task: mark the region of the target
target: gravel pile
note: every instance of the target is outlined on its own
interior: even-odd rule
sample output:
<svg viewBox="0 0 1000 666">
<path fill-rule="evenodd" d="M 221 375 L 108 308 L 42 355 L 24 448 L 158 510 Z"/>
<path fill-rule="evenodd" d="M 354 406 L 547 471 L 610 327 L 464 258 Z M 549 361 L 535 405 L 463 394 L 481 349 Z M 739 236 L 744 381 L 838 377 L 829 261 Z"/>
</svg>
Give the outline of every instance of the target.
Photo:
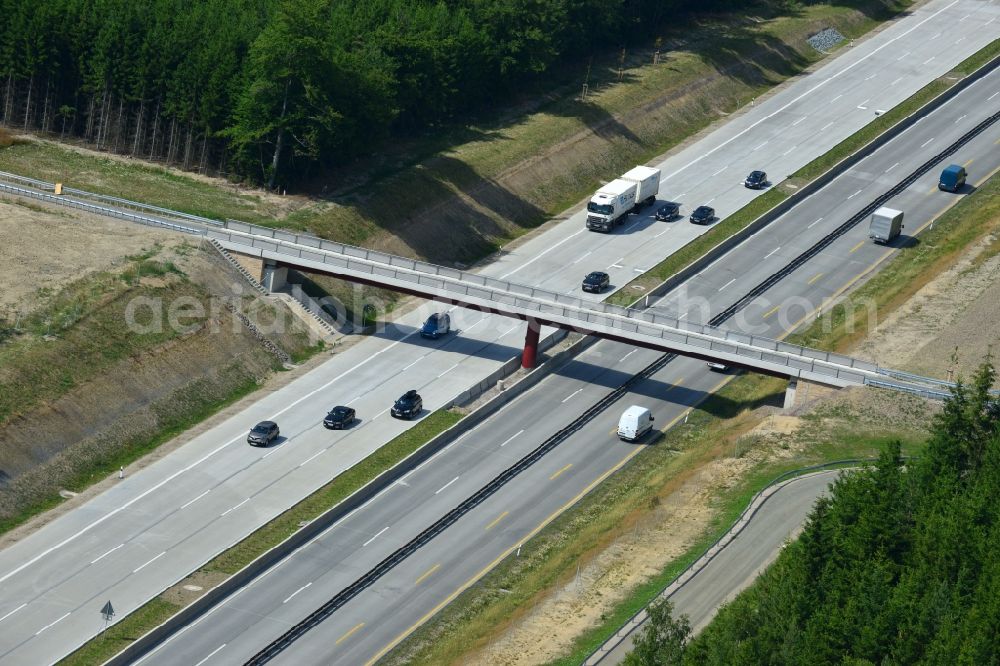
<svg viewBox="0 0 1000 666">
<path fill-rule="evenodd" d="M 827 28 L 812 36 L 807 39 L 808 43 L 814 48 L 819 51 L 825 53 L 841 42 L 846 38 L 836 30 L 832 28 Z"/>
</svg>

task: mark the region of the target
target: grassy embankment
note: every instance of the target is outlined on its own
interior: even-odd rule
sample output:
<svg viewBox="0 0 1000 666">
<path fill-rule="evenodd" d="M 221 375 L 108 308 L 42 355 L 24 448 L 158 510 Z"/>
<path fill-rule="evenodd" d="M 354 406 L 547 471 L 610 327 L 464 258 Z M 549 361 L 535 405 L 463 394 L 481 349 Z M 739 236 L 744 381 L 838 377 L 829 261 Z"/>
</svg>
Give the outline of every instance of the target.
<svg viewBox="0 0 1000 666">
<path fill-rule="evenodd" d="M 184 344 L 184 334 L 169 326 L 140 334 L 123 325 L 129 303 L 138 298 L 154 298 L 169 302 L 179 299 L 193 299 L 207 308 L 210 295 L 181 272 L 173 261 L 194 250 L 184 244 L 172 250 L 176 255 L 172 261 L 161 248 L 127 258 L 124 266 L 85 277 L 52 294 L 43 289 L 37 296 L 41 304 L 27 314 L 0 321 L 0 374 L 5 389 L 0 393 L 0 427 L 16 428 L 37 422 L 36 413 L 65 399 L 70 401 L 77 395 L 140 358 L 156 359 L 160 351 Z M 34 445 L 59 456 L 54 468 L 41 479 L 32 481 L 30 471 L 24 478 L 15 476 L 0 491 L 4 498 L 0 522 L 1 533 L 60 503 L 59 487 L 78 492 L 133 461 L 257 387 L 255 377 L 234 360 L 211 377 L 194 380 L 174 394 L 155 397 L 150 405 L 152 423 L 134 425 L 87 443 L 83 449 L 48 450 L 43 434 L 36 432 Z M 265 352 L 254 350 L 260 357 L 254 365 L 281 366 Z M 136 321 L 143 325 L 146 312 L 140 312 Z M 103 426 L 110 425 L 117 417 L 109 416 Z M 13 443 L 19 433 L 7 432 Z"/>
<path fill-rule="evenodd" d="M 749 411 L 763 404 L 775 404 L 784 389 L 784 381 L 756 376 L 741 376 L 733 380 L 693 411 L 686 425 L 678 425 L 523 546 L 521 558 L 508 558 L 390 654 L 389 663 L 454 663 L 483 649 L 526 614 L 526 609 L 571 579 L 577 564 L 588 561 L 629 532 L 662 498 L 699 467 L 735 449 L 736 456 L 744 438 L 752 446 L 756 439 L 740 437 L 762 419 Z M 943 215 L 920 236 L 919 243 L 900 252 L 852 296 L 850 317 L 843 307 L 788 339 L 815 347 L 846 351 L 865 334 L 870 303 L 883 318 L 951 265 L 967 249 L 1000 233 L 1000 178 L 995 177 Z M 731 526 L 750 498 L 770 480 L 784 471 L 836 459 L 871 456 L 889 439 L 901 438 L 905 454 L 919 452 L 925 432 L 900 423 L 884 426 L 877 422 L 852 425 L 857 416 L 841 407 L 834 412 L 803 417 L 812 422 L 809 444 L 800 454 L 757 464 L 737 485 L 719 495 L 712 524 L 697 542 L 655 576 L 633 590 L 627 599 L 602 616 L 602 622 L 577 638 L 570 653 L 555 663 L 576 665 L 633 614 L 648 603 L 671 580 Z M 1000 252 L 1000 241 L 993 241 L 978 263 Z M 899 402 L 918 411 L 921 403 L 903 395 Z"/>
<path fill-rule="evenodd" d="M 302 524 L 313 520 L 429 441 L 461 420 L 461 415 L 451 411 L 437 411 L 423 419 L 354 466 L 344 472 L 300 502 L 261 527 L 239 543 L 218 555 L 201 568 L 199 572 L 216 572 L 230 575 L 238 571 L 262 554 L 282 542 L 299 529 Z M 167 600 L 161 595 L 148 602 L 119 621 L 103 634 L 93 639 L 58 663 L 64 666 L 85 666 L 103 662 L 180 610 L 181 606 Z"/>
</svg>

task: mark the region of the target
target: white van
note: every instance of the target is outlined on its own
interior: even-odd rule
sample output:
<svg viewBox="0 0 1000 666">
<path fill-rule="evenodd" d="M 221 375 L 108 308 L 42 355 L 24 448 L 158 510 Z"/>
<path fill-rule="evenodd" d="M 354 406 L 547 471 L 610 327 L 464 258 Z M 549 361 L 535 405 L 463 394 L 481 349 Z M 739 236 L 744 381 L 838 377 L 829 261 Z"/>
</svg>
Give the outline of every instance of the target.
<svg viewBox="0 0 1000 666">
<path fill-rule="evenodd" d="M 619 422 L 618 431 L 619 438 L 626 441 L 636 441 L 651 430 L 654 419 L 649 410 L 643 407 L 632 405 L 622 415 Z"/>
</svg>

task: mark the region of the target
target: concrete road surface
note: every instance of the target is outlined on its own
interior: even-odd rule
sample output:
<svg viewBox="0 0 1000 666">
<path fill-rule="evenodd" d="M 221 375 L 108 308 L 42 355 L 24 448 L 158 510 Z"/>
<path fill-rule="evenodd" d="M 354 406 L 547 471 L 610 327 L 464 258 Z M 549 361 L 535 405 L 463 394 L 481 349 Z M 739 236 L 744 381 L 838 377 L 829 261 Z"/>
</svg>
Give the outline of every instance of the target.
<svg viewBox="0 0 1000 666">
<path fill-rule="evenodd" d="M 376 499 L 335 526 L 173 640 L 144 663 L 167 664 L 173 659 L 210 664 L 238 664 L 249 657 L 532 449 L 659 354 L 601 341 Z M 617 441 L 614 433 L 620 411 L 632 403 L 650 407 L 659 424 L 672 425 L 727 378 L 690 359 L 678 358 L 587 424 L 543 458 L 348 603 L 278 657 L 277 664 L 367 663 L 378 658 L 594 485 L 628 461 L 642 447 Z M 982 80 L 703 271 L 682 290 L 668 294 L 660 306 L 674 314 L 703 322 L 780 268 L 990 114 L 1000 111 L 1000 70 Z M 886 204 L 906 212 L 904 235 L 888 247 L 869 242 L 867 224 L 860 223 L 747 307 L 739 325 L 762 335 L 779 336 L 821 304 L 870 273 L 891 254 L 920 243 L 918 232 L 1000 166 L 1000 123 L 944 160 L 968 165 L 974 183 L 957 195 L 937 191 L 938 168 L 934 168 Z"/>
<path fill-rule="evenodd" d="M 419 388 L 429 410 L 443 404 L 517 353 L 524 332 L 521 324 L 472 312 L 453 312 L 458 334 L 429 343 L 414 333 L 423 317 L 441 306 L 427 305 L 377 336 L 331 358 L 327 363 L 200 436 L 157 463 L 0 553 L 0 663 L 46 663 L 61 657 L 104 627 L 99 610 L 109 598 L 122 617 L 407 428 L 386 415 L 391 402 L 406 389 Z M 724 217 L 757 195 L 739 184 L 750 169 L 764 169 L 776 180 L 817 156 L 871 120 L 876 110 L 890 108 L 1000 34 L 1000 5 L 980 0 L 933 0 L 868 40 L 843 50 L 838 57 L 662 163 L 661 198 L 681 201 L 685 213 L 707 202 Z M 616 288 L 708 229 L 686 223 L 655 223 L 650 209 L 610 236 L 584 231 L 582 212 L 500 258 L 483 273 L 578 294 L 581 276 L 592 269 L 608 270 Z M 251 449 L 243 442 L 247 428 L 261 419 L 277 419 L 284 438 L 271 449 Z M 343 434 L 324 431 L 319 422 L 328 407 L 340 403 L 356 407 L 362 423 Z M 836 266 L 816 268 L 823 275 L 808 285 L 814 295 L 833 290 L 839 270 L 871 257 L 867 247 Z M 581 463 L 557 478 L 585 478 Z M 692 396 L 712 387 L 702 379 L 695 389 L 679 389 Z M 725 276 L 718 291 L 732 293 L 731 277 Z M 705 271 L 701 281 L 715 280 L 716 272 Z M 589 396 L 585 389 L 566 403 Z M 650 358 L 643 351 L 629 362 Z M 387 541 L 387 532 L 370 545 Z M 780 253 L 795 245 L 782 242 Z M 760 256 L 749 263 L 762 267 Z"/>
</svg>

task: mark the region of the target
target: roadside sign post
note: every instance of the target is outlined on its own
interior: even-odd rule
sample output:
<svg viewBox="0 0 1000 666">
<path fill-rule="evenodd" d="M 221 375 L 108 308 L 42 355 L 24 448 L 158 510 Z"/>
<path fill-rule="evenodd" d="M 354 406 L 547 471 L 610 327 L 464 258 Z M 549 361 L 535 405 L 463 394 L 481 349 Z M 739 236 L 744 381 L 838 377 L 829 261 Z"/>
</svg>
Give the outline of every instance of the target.
<svg viewBox="0 0 1000 666">
<path fill-rule="evenodd" d="M 102 630 L 102 639 L 106 637 L 106 630 L 110 621 L 114 617 L 115 613 L 114 609 L 110 600 L 109 599 L 103 607 L 102 606 L 101 613 L 105 622 L 105 627 L 103 632 Z"/>
</svg>

